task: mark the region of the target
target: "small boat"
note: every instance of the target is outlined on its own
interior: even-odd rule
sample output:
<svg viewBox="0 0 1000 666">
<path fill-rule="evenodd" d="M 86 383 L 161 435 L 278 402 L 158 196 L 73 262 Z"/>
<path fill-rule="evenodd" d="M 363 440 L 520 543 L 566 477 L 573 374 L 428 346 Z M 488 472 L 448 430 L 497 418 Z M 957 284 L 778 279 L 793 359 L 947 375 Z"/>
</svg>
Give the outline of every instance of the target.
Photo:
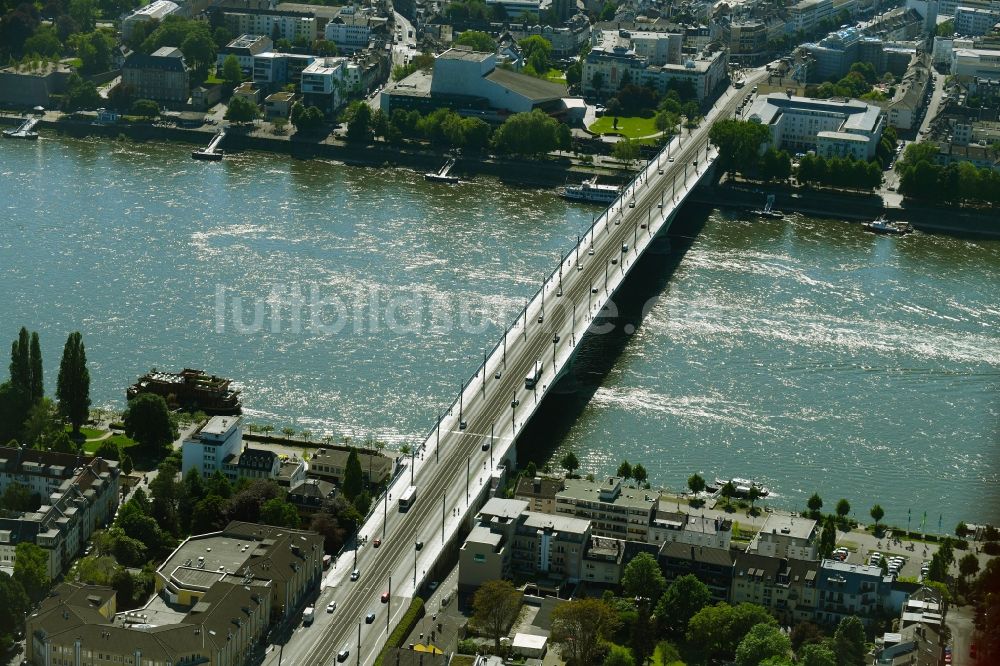
<svg viewBox="0 0 1000 666">
<path fill-rule="evenodd" d="M 460 183 L 460 179 L 458 177 L 449 175 L 451 168 L 455 165 L 456 161 L 454 158 L 450 158 L 442 168 L 437 172 L 428 172 L 423 175 L 426 181 L 450 184 L 456 184 Z"/>
<path fill-rule="evenodd" d="M 720 491 L 726 484 L 731 482 L 735 489 L 735 497 L 749 497 L 751 487 L 756 489 L 759 497 L 767 497 L 770 493 L 769 489 L 756 481 L 737 477 L 733 477 L 732 479 L 728 480 L 717 478 L 713 487 Z"/>
<path fill-rule="evenodd" d="M 883 215 L 877 219 L 863 224 L 863 228 L 874 233 L 885 234 L 904 235 L 911 232 L 913 228 L 911 224 L 903 221 L 890 221 Z"/>
<path fill-rule="evenodd" d="M 37 132 L 31 131 L 24 131 L 11 129 L 3 130 L 3 136 L 6 138 L 17 138 L 31 140 L 37 140 L 39 136 Z"/>
<path fill-rule="evenodd" d="M 751 214 L 760 217 L 764 217 L 774 219 L 783 219 L 784 217 L 783 213 L 779 211 L 773 210 L 773 204 L 776 197 L 772 194 L 767 197 L 765 205 L 762 209 L 756 209 L 751 211 Z"/>
<path fill-rule="evenodd" d="M 222 160 L 224 156 L 224 151 L 220 149 L 211 150 L 203 149 L 192 151 L 191 155 L 193 159 L 215 161 Z"/>
<path fill-rule="evenodd" d="M 620 188 L 612 185 L 603 185 L 597 183 L 597 176 L 585 181 L 579 185 L 567 185 L 560 191 L 560 195 L 567 200 L 608 205 L 614 202 L 618 197 L 620 193 Z"/>
</svg>

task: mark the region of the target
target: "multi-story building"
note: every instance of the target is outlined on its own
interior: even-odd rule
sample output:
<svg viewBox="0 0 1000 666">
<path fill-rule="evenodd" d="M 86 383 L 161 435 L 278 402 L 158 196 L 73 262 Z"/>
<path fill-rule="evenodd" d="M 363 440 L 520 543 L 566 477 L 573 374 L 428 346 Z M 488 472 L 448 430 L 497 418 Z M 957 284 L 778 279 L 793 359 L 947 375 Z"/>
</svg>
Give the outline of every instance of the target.
<svg viewBox="0 0 1000 666">
<path fill-rule="evenodd" d="M 820 562 L 781 558 L 737 551 L 735 555 L 734 574 L 730 601 L 735 604 L 746 602 L 758 604 L 768 609 L 781 623 L 789 625 L 804 621 L 812 621 L 815 615 L 818 594 L 816 584 Z"/>
<path fill-rule="evenodd" d="M 242 417 L 218 416 L 211 418 L 202 428 L 182 442 L 182 474 L 186 474 L 191 469 L 197 469 L 203 477 L 209 477 L 217 471 L 222 471 L 224 461 L 233 457 L 240 451 L 242 444 Z"/>
<path fill-rule="evenodd" d="M 837 625 L 844 617 L 855 615 L 859 617 L 866 623 L 870 622 L 877 610 L 884 607 L 883 600 L 891 592 L 891 578 L 884 577 L 880 567 L 842 562 L 835 560 L 823 560 L 820 565 L 817 583 L 818 595 L 815 618 L 816 622 L 829 625 Z"/>
<path fill-rule="evenodd" d="M 662 509 L 666 504 L 661 499 L 654 513 L 648 534 L 648 542 L 657 545 L 669 542 L 726 549 L 730 547 L 732 532 L 732 521 L 720 518 L 710 518 Z"/>
<path fill-rule="evenodd" d="M 220 71 L 226 59 L 230 54 L 237 58 L 244 76 L 252 76 L 254 56 L 272 50 L 273 42 L 270 37 L 263 35 L 245 34 L 233 40 L 217 52 L 217 66 Z"/>
<path fill-rule="evenodd" d="M 600 584 L 617 585 L 620 578 L 624 546 L 619 540 L 592 537 L 590 521 L 566 516 L 529 511 L 527 501 L 491 498 L 476 516 L 476 523 L 460 550 L 459 561 L 459 585 L 461 593 L 467 594 L 487 581 L 519 576 L 530 577 L 541 590 L 556 591 L 564 584 L 585 580 Z"/>
<path fill-rule="evenodd" d="M 317 56 L 275 52 L 265 52 L 254 56 L 253 79 L 254 84 L 266 90 L 275 91 L 290 83 L 298 85 L 301 81 L 301 73 L 309 65 L 316 60 Z"/>
<path fill-rule="evenodd" d="M 176 623 L 155 627 L 130 614 L 115 615 L 116 602 L 114 588 L 66 583 L 59 585 L 27 619 L 26 661 L 34 666 L 94 666 L 112 664 L 161 666 L 172 665 L 240 666 L 248 662 L 270 626 L 271 610 L 267 581 L 251 579 L 215 581 L 196 604 Z"/>
<path fill-rule="evenodd" d="M 169 0 L 155 0 L 149 4 L 136 10 L 122 20 L 122 36 L 123 40 L 128 41 L 133 37 L 137 24 L 155 20 L 160 22 L 168 15 L 175 13 L 179 10 L 179 5 Z"/>
<path fill-rule="evenodd" d="M 486 0 L 486 4 L 488 9 L 496 11 L 502 11 L 507 18 L 511 20 L 517 20 L 527 13 L 538 15 L 540 10 L 540 0 Z"/>
<path fill-rule="evenodd" d="M 156 571 L 155 588 L 169 603 L 197 609 L 198 603 L 217 583 L 259 580 L 267 583 L 271 612 L 286 618 L 290 617 L 319 580 L 322 573 L 323 537 L 313 532 L 234 521 L 220 532 L 194 536 L 185 539 Z"/>
<path fill-rule="evenodd" d="M 747 114 L 748 120 L 766 125 L 771 131 L 771 145 L 795 152 L 803 152 L 814 149 L 824 157 L 845 156 L 867 160 L 873 158 L 885 126 L 885 114 L 878 106 L 858 100 L 846 100 L 842 101 L 799 97 L 781 93 L 758 96 Z"/>
<path fill-rule="evenodd" d="M 345 79 L 347 58 L 339 57 L 319 58 L 310 64 L 302 71 L 300 89 L 307 105 L 315 106 L 330 115 L 344 103 L 347 85 Z"/>
<path fill-rule="evenodd" d="M 566 479 L 564 488 L 555 495 L 555 514 L 573 516 L 591 521 L 593 533 L 599 536 L 646 543 L 656 500 L 648 491 L 624 486 L 620 477 L 605 477 L 599 482 L 593 482 L 586 479 Z"/>
<path fill-rule="evenodd" d="M 153 100 L 167 106 L 180 106 L 187 102 L 189 95 L 189 76 L 183 55 L 179 48 L 164 46 L 148 55 L 140 52 L 134 52 L 126 58 L 122 70 L 122 83 L 132 87 L 136 98 Z"/>
<path fill-rule="evenodd" d="M 990 33 L 1000 21 L 1000 8 L 995 9 L 979 7 L 958 6 L 955 11 L 955 33 L 964 36 L 978 36 Z"/>
<path fill-rule="evenodd" d="M 36 510 L 0 518 L 0 569 L 14 569 L 17 543 L 33 542 L 46 552 L 48 576 L 54 579 L 61 573 L 95 530 L 108 524 L 113 518 L 119 503 L 119 470 L 117 462 L 24 448 L 0 447 L 0 495 L 12 484 L 24 485 L 32 495 L 36 495 L 41 506 Z"/>
<path fill-rule="evenodd" d="M 552 46 L 552 55 L 557 58 L 563 58 L 574 57 L 580 52 L 580 48 L 591 38 L 592 28 L 585 14 L 576 14 L 562 26 L 556 27 L 544 25 L 532 25 L 513 23 L 508 25 L 502 24 L 490 24 L 491 32 L 502 38 L 505 30 L 517 41 L 535 35 L 540 36 L 549 41 Z"/>
<path fill-rule="evenodd" d="M 799 516 L 775 513 L 769 513 L 761 529 L 754 538 L 749 549 L 765 556 L 780 558 L 790 558 L 815 561 L 818 557 L 818 548 L 819 534 L 817 521 Z"/>
<path fill-rule="evenodd" d="M 972 48 L 955 48 L 952 52 L 950 72 L 953 76 L 966 77 L 971 77 L 983 79 L 1000 79 L 1000 49 Z"/>
<path fill-rule="evenodd" d="M 833 0 L 801 0 L 788 8 L 788 20 L 786 26 L 786 31 L 793 34 L 801 31 L 808 33 L 818 28 L 824 20 L 834 18 L 836 12 L 834 6 Z"/>
<path fill-rule="evenodd" d="M 289 490 L 286 500 L 297 507 L 301 514 L 307 515 L 315 512 L 323 508 L 324 504 L 336 496 L 336 487 L 328 482 L 316 479 L 307 479 L 298 483 Z"/>
<path fill-rule="evenodd" d="M 338 448 L 322 448 L 317 450 L 309 462 L 307 477 L 325 480 L 339 486 L 342 482 L 350 453 L 350 449 Z M 393 471 L 393 460 L 378 453 L 358 450 L 357 453 L 365 482 L 371 490 L 376 488 L 390 477 Z"/>
<path fill-rule="evenodd" d="M 564 479 L 560 478 L 537 477 L 531 478 L 522 475 L 518 480 L 514 495 L 515 499 L 528 501 L 528 510 L 545 513 L 555 513 L 555 498 L 557 493 L 563 490 L 565 486 Z"/>
<path fill-rule="evenodd" d="M 681 47 L 685 36 L 675 33 L 612 31 L 594 31 L 592 38 L 593 47 L 584 60 L 581 85 L 585 96 L 601 98 L 614 93 L 623 85 L 630 82 L 637 85 L 646 85 L 664 94 L 671 85 L 687 82 L 691 85 L 698 101 L 704 101 L 727 77 L 725 51 L 683 53 Z"/>
<path fill-rule="evenodd" d="M 736 61 L 745 66 L 755 66 L 761 64 L 767 57 L 768 30 L 764 20 L 752 20 L 733 22 L 729 27 L 729 44 L 730 60 Z"/>
<path fill-rule="evenodd" d="M 870 63 L 878 74 L 891 71 L 896 77 L 901 77 L 915 54 L 915 48 L 909 46 L 905 47 L 889 44 L 880 38 L 865 36 L 858 28 L 850 27 L 831 32 L 817 43 L 803 44 L 801 48 L 811 57 L 811 63 L 807 70 L 809 80 L 814 82 L 838 79 L 847 74 L 853 64 L 859 62 Z"/>
<path fill-rule="evenodd" d="M 223 10 L 223 23 L 233 34 L 242 34 L 265 35 L 274 40 L 284 39 L 290 42 L 305 41 L 310 44 L 316 40 L 320 33 L 316 16 L 309 12 L 271 10 L 271 9 L 227 9 Z"/>
<path fill-rule="evenodd" d="M 72 72 L 71 68 L 62 63 L 40 63 L 36 66 L 26 63 L 13 65 L 0 69 L 0 104 L 20 107 L 49 106 L 52 95 L 65 93 Z"/>
<path fill-rule="evenodd" d="M 658 561 L 667 581 L 671 582 L 680 577 L 692 574 L 708 587 L 714 601 L 730 601 L 734 572 L 734 552 L 728 549 L 692 545 L 675 542 L 664 542 L 657 556 Z"/>
<path fill-rule="evenodd" d="M 354 13 L 344 14 L 342 13 L 326 24 L 324 31 L 325 39 L 336 44 L 339 50 L 350 53 L 366 48 L 369 44 L 372 36 L 372 26 L 371 19 L 367 14 Z"/>
</svg>

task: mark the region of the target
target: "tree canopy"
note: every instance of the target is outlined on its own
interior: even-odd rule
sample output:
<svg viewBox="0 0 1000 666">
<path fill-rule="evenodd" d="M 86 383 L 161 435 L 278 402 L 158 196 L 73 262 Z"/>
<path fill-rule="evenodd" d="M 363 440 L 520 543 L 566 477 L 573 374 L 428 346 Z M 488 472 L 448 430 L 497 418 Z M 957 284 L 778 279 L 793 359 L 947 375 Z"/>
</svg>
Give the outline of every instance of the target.
<svg viewBox="0 0 1000 666">
<path fill-rule="evenodd" d="M 509 581 L 501 580 L 493 580 L 485 583 L 476 590 L 473 599 L 473 619 L 475 623 L 494 643 L 494 650 L 499 651 L 501 637 L 505 636 L 511 624 L 516 618 L 520 609 L 522 595 Z"/>
<path fill-rule="evenodd" d="M 692 574 L 688 574 L 679 577 L 672 581 L 660 598 L 656 608 L 656 615 L 661 631 L 676 640 L 684 636 L 691 618 L 711 603 L 711 592 L 705 584 Z"/>
<path fill-rule="evenodd" d="M 771 137 L 769 128 L 759 123 L 727 119 L 715 122 L 709 131 L 710 140 L 718 147 L 720 167 L 728 171 L 737 171 L 743 173 L 748 173 L 756 169 L 762 146 L 770 141 Z"/>
<path fill-rule="evenodd" d="M 552 640 L 562 646 L 564 656 L 568 656 L 578 664 L 593 664 L 601 643 L 613 634 L 620 622 L 613 609 L 601 599 L 581 598 L 569 601 L 558 606 L 552 612 Z"/>
<path fill-rule="evenodd" d="M 59 412 L 71 423 L 74 433 L 79 434 L 81 426 L 88 418 L 91 401 L 89 396 L 90 380 L 84 344 L 80 332 L 74 332 L 69 335 L 64 348 L 57 381 L 57 395 L 59 402 Z"/>
<path fill-rule="evenodd" d="M 647 552 L 640 552 L 626 565 L 622 577 L 622 586 L 626 594 L 630 597 L 640 597 L 649 598 L 652 605 L 656 604 L 666 588 L 666 581 L 655 558 Z"/>
<path fill-rule="evenodd" d="M 455 45 L 467 46 L 476 51 L 493 53 L 497 46 L 496 42 L 488 33 L 474 30 L 468 30 L 461 33 L 458 39 L 454 40 Z"/>
<path fill-rule="evenodd" d="M 790 640 L 775 624 L 759 624 L 753 626 L 737 647 L 736 654 L 736 663 L 740 666 L 756 666 L 771 658 L 787 658 L 791 650 Z"/>
<path fill-rule="evenodd" d="M 161 396 L 149 393 L 143 393 L 130 400 L 124 414 L 125 434 L 136 441 L 141 446 L 150 451 L 156 451 L 171 443 L 177 434 L 170 417 L 166 402 Z"/>
</svg>

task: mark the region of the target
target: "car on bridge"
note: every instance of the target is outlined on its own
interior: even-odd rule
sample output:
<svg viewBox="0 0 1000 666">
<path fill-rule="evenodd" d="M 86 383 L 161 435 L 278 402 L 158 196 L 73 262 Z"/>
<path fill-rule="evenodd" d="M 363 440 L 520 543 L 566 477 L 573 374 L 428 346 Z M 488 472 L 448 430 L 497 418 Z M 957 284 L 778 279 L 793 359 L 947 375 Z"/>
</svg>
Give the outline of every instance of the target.
<svg viewBox="0 0 1000 666">
<path fill-rule="evenodd" d="M 380 600 L 381 598 L 381 603 L 388 603 L 389 599 L 390 599 L 390 595 L 388 591 L 386 591 L 381 595 Z"/>
<path fill-rule="evenodd" d="M 337 605 L 335 601 L 331 601 L 327 606 L 326 611 L 328 613 L 332 613 L 336 610 L 337 606 Z"/>
<path fill-rule="evenodd" d="M 382 542 L 380 538 L 375 538 L 373 542 L 373 547 L 378 548 L 381 544 Z"/>
<path fill-rule="evenodd" d="M 371 624 L 374 622 L 376 615 L 374 612 L 371 612 L 366 615 L 365 620 L 366 624 Z"/>
<path fill-rule="evenodd" d="M 621 247 L 621 252 L 623 253 L 627 253 L 628 251 L 628 245 L 627 243 L 623 243 Z"/>
<path fill-rule="evenodd" d="M 490 442 L 484 440 L 481 446 L 481 450 L 485 452 L 485 451 L 489 451 L 490 447 Z"/>
<path fill-rule="evenodd" d="M 351 581 L 356 581 L 358 580 L 360 576 L 360 572 L 358 569 L 354 569 L 351 573 L 350 578 Z"/>
<path fill-rule="evenodd" d="M 495 374 L 495 379 L 500 379 L 502 375 L 502 371 L 499 369 L 498 369 Z"/>
<path fill-rule="evenodd" d="M 416 541 L 415 544 L 415 550 L 419 551 L 422 550 L 424 544 L 423 541 Z"/>
<path fill-rule="evenodd" d="M 337 662 L 345 662 L 348 658 L 350 653 L 349 649 L 345 647 L 345 648 L 340 651 L 337 655 Z"/>
</svg>

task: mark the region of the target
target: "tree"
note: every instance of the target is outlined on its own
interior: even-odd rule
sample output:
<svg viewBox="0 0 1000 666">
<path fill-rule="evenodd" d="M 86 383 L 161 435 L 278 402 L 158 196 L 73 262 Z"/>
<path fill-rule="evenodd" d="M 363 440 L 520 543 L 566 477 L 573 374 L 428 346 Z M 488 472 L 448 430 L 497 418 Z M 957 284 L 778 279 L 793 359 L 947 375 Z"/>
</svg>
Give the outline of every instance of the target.
<svg viewBox="0 0 1000 666">
<path fill-rule="evenodd" d="M 704 491 L 706 487 L 705 479 L 697 473 L 688 478 L 687 484 L 692 493 L 698 494 Z"/>
<path fill-rule="evenodd" d="M 120 466 L 121 472 L 126 476 L 130 476 L 134 468 L 134 464 L 130 456 L 124 453 L 120 461 Z"/>
<path fill-rule="evenodd" d="M 799 664 L 802 666 L 837 666 L 837 661 L 836 656 L 833 651 L 828 645 L 821 643 L 810 643 L 802 647 L 798 654 Z"/>
<path fill-rule="evenodd" d="M 517 43 L 521 49 L 526 63 L 525 69 L 538 75 L 543 76 L 549 71 L 551 63 L 552 45 L 550 41 L 539 35 L 533 35 L 522 39 Z"/>
<path fill-rule="evenodd" d="M 184 55 L 185 59 L 200 77 L 205 77 L 209 67 L 216 61 L 217 48 L 206 27 L 202 30 L 197 30 L 188 35 L 180 45 L 180 49 Z"/>
<path fill-rule="evenodd" d="M 57 395 L 59 402 L 59 411 L 71 423 L 74 434 L 79 435 L 81 426 L 88 417 L 91 402 L 89 397 L 90 379 L 86 358 L 85 348 L 79 331 L 70 334 L 65 344 L 57 381 Z"/>
<path fill-rule="evenodd" d="M 92 31 L 96 28 L 97 8 L 96 0 L 70 0 L 68 10 L 68 14 L 75 22 L 81 31 L 86 32 Z"/>
<path fill-rule="evenodd" d="M 706 661 L 710 659 L 727 659 L 732 657 L 740 643 L 755 625 L 764 624 L 777 625 L 776 621 L 765 608 L 754 604 L 742 603 L 736 606 L 730 606 L 723 601 L 715 605 L 703 608 L 691 618 L 687 631 L 687 640 Z"/>
<path fill-rule="evenodd" d="M 324 114 L 319 108 L 312 106 L 306 107 L 299 102 L 295 102 L 292 107 L 290 113 L 290 121 L 297 131 L 306 134 L 317 132 L 324 124 Z"/>
<path fill-rule="evenodd" d="M 48 592 L 51 582 L 48 572 L 48 557 L 45 550 L 31 542 L 23 541 L 18 543 L 15 549 L 14 578 L 19 581 L 30 600 L 34 602 L 40 601 Z"/>
<path fill-rule="evenodd" d="M 843 498 L 838 501 L 836 508 L 836 512 L 841 521 L 844 521 L 850 512 L 851 506 L 848 500 Z"/>
<path fill-rule="evenodd" d="M 62 50 L 62 45 L 55 29 L 49 25 L 40 25 L 31 37 L 26 40 L 23 47 L 25 53 L 32 54 L 49 58 L 58 56 Z"/>
<path fill-rule="evenodd" d="M 475 51 L 491 53 L 495 51 L 497 46 L 495 40 L 487 33 L 474 30 L 469 30 L 462 33 L 454 42 L 455 45 L 461 45 L 470 47 Z"/>
<path fill-rule="evenodd" d="M 639 148 L 638 144 L 632 141 L 628 137 L 624 137 L 617 141 L 614 145 L 612 152 L 613 157 L 618 160 L 627 164 L 630 164 L 638 158 L 639 152 Z"/>
<path fill-rule="evenodd" d="M 620 464 L 616 475 L 626 480 L 632 478 L 632 466 L 627 460 L 623 460 Z"/>
<path fill-rule="evenodd" d="M 864 666 L 866 659 L 865 636 L 864 626 L 859 618 L 855 616 L 850 616 L 842 619 L 838 625 L 833 637 L 832 650 L 836 657 L 838 666 Z"/>
<path fill-rule="evenodd" d="M 979 573 L 980 566 L 978 557 L 972 553 L 966 553 L 959 561 L 959 573 L 963 578 L 967 579 Z"/>
<path fill-rule="evenodd" d="M 264 503 L 261 509 L 261 516 L 260 521 L 264 524 L 292 528 L 298 528 L 300 523 L 298 512 L 295 506 L 280 498 L 274 498 Z"/>
<path fill-rule="evenodd" d="M 363 472 L 358 454 L 356 449 L 351 447 L 345 467 L 345 471 L 342 486 L 343 492 L 347 499 L 351 501 L 361 493 L 364 485 Z"/>
<path fill-rule="evenodd" d="M 828 515 L 825 520 L 821 534 L 819 549 L 820 559 L 830 558 L 836 546 L 836 526 L 834 516 Z"/>
<path fill-rule="evenodd" d="M 129 110 L 132 115 L 134 115 L 145 118 L 156 118 L 160 113 L 160 109 L 159 105 L 156 101 L 147 99 L 139 99 L 132 103 Z"/>
<path fill-rule="evenodd" d="M 570 476 L 573 476 L 575 472 L 580 466 L 579 462 L 573 451 L 568 451 L 562 458 L 560 462 L 560 466 L 567 471 Z"/>
<path fill-rule="evenodd" d="M 711 601 L 711 592 L 705 584 L 692 574 L 688 574 L 677 578 L 672 582 L 661 597 L 656 607 L 656 616 L 661 632 L 676 639 L 683 638 L 691 618 L 708 605 Z"/>
<path fill-rule="evenodd" d="M 768 624 L 760 624 L 753 627 L 740 643 L 736 651 L 736 663 L 740 666 L 755 666 L 772 657 L 786 657 L 790 651 L 791 647 L 789 638 L 776 626 Z"/>
<path fill-rule="evenodd" d="M 612 645 L 603 662 L 603 666 L 635 666 L 636 662 L 631 653 L 624 647 L 617 645 Z"/>
<path fill-rule="evenodd" d="M 76 446 L 70 442 L 68 437 L 60 420 L 58 410 L 51 400 L 44 397 L 30 408 L 23 426 L 23 439 L 25 443 L 39 450 L 50 450 L 68 452 L 75 452 Z"/>
<path fill-rule="evenodd" d="M 637 484 L 641 485 L 647 481 L 648 474 L 644 466 L 640 464 L 636 464 L 633 468 L 632 473 L 633 478 L 636 480 Z"/>
<path fill-rule="evenodd" d="M 7 486 L 0 498 L 0 508 L 16 512 L 24 512 L 37 510 L 41 503 L 41 497 L 36 493 L 32 493 L 28 487 L 20 483 L 14 482 Z"/>
<path fill-rule="evenodd" d="M 221 530 L 229 521 L 227 500 L 218 495 L 211 494 L 196 503 L 190 518 L 190 529 L 193 534 L 202 534 Z"/>
<path fill-rule="evenodd" d="M 493 133 L 493 146 L 498 153 L 528 156 L 538 156 L 549 152 L 559 147 L 560 143 L 558 122 L 540 110 L 536 109 L 530 112 L 518 113 L 511 116 Z"/>
<path fill-rule="evenodd" d="M 140 446 L 149 451 L 157 451 L 171 443 L 177 434 L 173 426 L 165 400 L 161 396 L 149 393 L 142 393 L 129 401 L 124 415 L 125 434 L 136 441 Z"/>
<path fill-rule="evenodd" d="M 223 62 L 222 71 L 223 79 L 228 87 L 234 87 L 240 84 L 243 79 L 243 73 L 238 58 L 232 54 L 228 54 Z"/>
<path fill-rule="evenodd" d="M 346 531 L 340 524 L 336 516 L 324 511 L 313 514 L 310 524 L 308 529 L 319 534 L 324 537 L 324 552 L 328 554 L 334 554 L 339 551 L 344 542 Z"/>
<path fill-rule="evenodd" d="M 569 657 L 575 663 L 581 665 L 595 663 L 600 644 L 615 632 L 619 622 L 617 616 L 612 608 L 601 599 L 587 598 L 580 598 L 569 601 L 558 606 L 552 611 L 552 640 L 562 646 L 562 654 Z"/>
<path fill-rule="evenodd" d="M 650 603 L 655 605 L 667 586 L 665 579 L 655 558 L 647 552 L 640 552 L 626 565 L 622 577 L 622 586 L 627 596 L 632 597 L 642 597 L 650 599 Z"/>
<path fill-rule="evenodd" d="M 754 168 L 758 162 L 758 156 L 762 146 L 771 140 L 769 127 L 758 123 L 741 121 L 728 119 L 715 122 L 709 132 L 710 139 L 719 149 L 720 166 L 725 169 L 744 173 Z M 685 115 L 692 110 L 684 107 Z"/>
<path fill-rule="evenodd" d="M 257 105 L 251 100 L 245 97 L 233 97 L 230 101 L 224 118 L 237 123 L 245 123 L 254 121 L 260 114 L 260 110 Z"/>
<path fill-rule="evenodd" d="M 42 360 L 38 332 L 32 332 L 31 337 L 29 355 L 29 368 L 30 372 L 29 395 L 30 400 L 34 403 L 44 398 L 43 375 Z"/>
<path fill-rule="evenodd" d="M 823 633 L 817 625 L 810 622 L 799 622 L 793 627 L 790 637 L 792 649 L 797 652 L 805 645 L 816 643 L 820 643 L 824 637 Z"/>
<path fill-rule="evenodd" d="M 347 132 L 348 140 L 368 142 L 372 140 L 372 111 L 370 106 L 362 100 L 354 103 L 349 111 L 349 116 Z"/>
<path fill-rule="evenodd" d="M 19 581 L 5 572 L 0 571 L 0 649 L 9 650 L 13 643 L 14 638 L 13 633 L 17 628 L 21 627 L 25 616 L 30 607 L 30 601 L 23 587 Z"/>
<path fill-rule="evenodd" d="M 726 482 L 720 490 L 721 496 L 726 499 L 727 506 L 731 505 L 731 499 L 735 496 L 736 492 L 735 486 L 731 480 Z"/>
<path fill-rule="evenodd" d="M 884 516 L 884 511 L 880 504 L 875 504 L 870 510 L 870 514 L 874 522 L 874 532 L 878 534 L 879 523 Z"/>
<path fill-rule="evenodd" d="M 120 460 L 121 455 L 121 451 L 117 444 L 111 440 L 104 440 L 95 452 L 95 456 L 99 457 L 105 460 Z"/>
<path fill-rule="evenodd" d="M 473 598 L 473 618 L 476 625 L 494 641 L 494 651 L 498 652 L 500 648 L 500 639 L 505 635 L 511 624 L 517 617 L 520 607 L 522 595 L 511 583 L 505 580 L 493 580 L 485 583 L 477 589 Z"/>
</svg>

